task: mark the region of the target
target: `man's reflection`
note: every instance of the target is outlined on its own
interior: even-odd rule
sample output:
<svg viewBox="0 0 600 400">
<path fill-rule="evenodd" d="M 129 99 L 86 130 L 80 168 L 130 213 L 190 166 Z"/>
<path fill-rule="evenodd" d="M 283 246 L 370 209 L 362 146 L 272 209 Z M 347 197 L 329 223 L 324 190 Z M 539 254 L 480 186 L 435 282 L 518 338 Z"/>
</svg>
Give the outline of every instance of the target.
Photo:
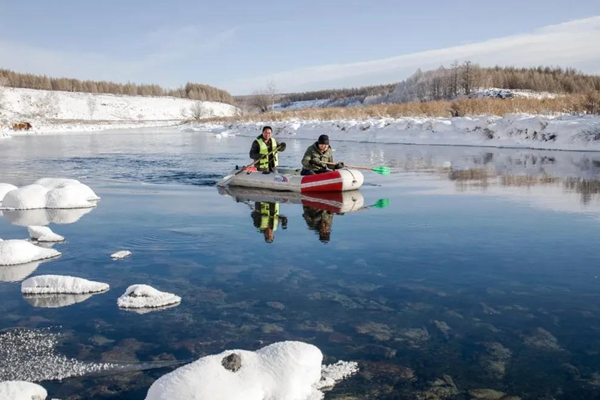
<svg viewBox="0 0 600 400">
<path fill-rule="evenodd" d="M 329 242 L 331 238 L 331 231 L 334 213 L 331 211 L 323 209 L 319 209 L 308 206 L 303 206 L 303 216 L 309 229 L 318 232 L 319 240 L 325 243 Z"/>
<path fill-rule="evenodd" d="M 255 202 L 255 205 L 251 215 L 254 225 L 260 232 L 264 234 L 265 242 L 270 243 L 274 242 L 274 233 L 280 224 L 283 230 L 287 228 L 287 217 L 279 214 L 279 203 L 271 202 Z"/>
</svg>

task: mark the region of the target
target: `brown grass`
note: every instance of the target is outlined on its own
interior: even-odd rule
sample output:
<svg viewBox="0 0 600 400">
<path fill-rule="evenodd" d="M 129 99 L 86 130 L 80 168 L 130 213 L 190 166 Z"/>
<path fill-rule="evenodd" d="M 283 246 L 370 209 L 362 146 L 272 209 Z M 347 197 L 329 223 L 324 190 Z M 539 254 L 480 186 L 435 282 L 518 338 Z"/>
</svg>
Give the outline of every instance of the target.
<svg viewBox="0 0 600 400">
<path fill-rule="evenodd" d="M 589 97 L 583 94 L 563 95 L 553 99 L 531 99 L 527 98 L 505 99 L 466 99 L 451 101 L 415 102 L 396 104 L 385 104 L 362 107 L 320 108 L 249 115 L 206 119 L 205 122 L 239 122 L 284 121 L 296 118 L 307 120 L 365 119 L 372 118 L 425 117 L 441 117 L 487 115 L 502 116 L 515 113 L 548 114 L 566 113 L 571 114 L 584 114 L 590 112 Z"/>
</svg>

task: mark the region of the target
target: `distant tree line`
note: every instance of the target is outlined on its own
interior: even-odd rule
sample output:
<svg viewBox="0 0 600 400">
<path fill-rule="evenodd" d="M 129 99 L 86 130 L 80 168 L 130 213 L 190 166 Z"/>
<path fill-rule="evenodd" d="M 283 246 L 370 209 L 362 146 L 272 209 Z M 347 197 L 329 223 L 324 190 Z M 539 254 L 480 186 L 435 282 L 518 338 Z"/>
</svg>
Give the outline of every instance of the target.
<svg viewBox="0 0 600 400">
<path fill-rule="evenodd" d="M 501 89 L 524 90 L 539 92 L 574 94 L 600 90 L 600 76 L 584 74 L 572 68 L 548 67 L 517 68 L 513 67 L 503 67 L 483 68 L 473 62 L 468 61 L 461 64 L 457 62 L 448 67 L 441 66 L 437 69 L 423 72 L 419 69 L 410 77 L 399 83 L 358 88 L 336 89 L 297 93 L 283 94 L 281 100 L 282 105 L 296 101 L 317 100 L 321 99 L 336 100 L 343 98 L 354 98 L 358 100 L 363 100 L 369 96 L 375 96 L 388 97 L 383 102 L 400 102 L 450 100 L 465 96 L 469 96 L 478 89 L 496 88 Z"/>
<path fill-rule="evenodd" d="M 0 69 L 0 81 L 5 87 L 36 89 L 40 90 L 93 93 L 138 96 L 169 96 L 204 101 L 215 101 L 234 105 L 234 98 L 226 91 L 208 85 L 193 83 L 188 83 L 183 87 L 176 89 L 166 89 L 154 84 L 136 84 L 132 83 L 120 84 L 108 81 L 97 81 L 62 78 L 52 78 L 44 75 L 24 74 L 5 69 Z"/>
</svg>

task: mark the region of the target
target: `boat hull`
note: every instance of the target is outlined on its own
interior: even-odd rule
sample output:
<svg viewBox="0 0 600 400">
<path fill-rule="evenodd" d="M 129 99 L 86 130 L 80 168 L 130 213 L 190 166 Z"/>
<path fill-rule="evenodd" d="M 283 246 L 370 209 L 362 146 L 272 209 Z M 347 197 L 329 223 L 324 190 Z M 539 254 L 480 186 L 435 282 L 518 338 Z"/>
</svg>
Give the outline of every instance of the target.
<svg viewBox="0 0 600 400">
<path fill-rule="evenodd" d="M 236 186 L 279 191 L 285 191 L 305 193 L 312 192 L 340 192 L 360 189 L 364 181 L 364 176 L 360 171 L 352 169 L 342 169 L 320 174 L 301 176 L 299 170 L 287 169 L 281 169 L 276 173 L 265 173 L 254 170 L 247 170 L 231 177 L 237 170 L 223 180 L 230 178 L 228 182 L 228 186 Z"/>
</svg>

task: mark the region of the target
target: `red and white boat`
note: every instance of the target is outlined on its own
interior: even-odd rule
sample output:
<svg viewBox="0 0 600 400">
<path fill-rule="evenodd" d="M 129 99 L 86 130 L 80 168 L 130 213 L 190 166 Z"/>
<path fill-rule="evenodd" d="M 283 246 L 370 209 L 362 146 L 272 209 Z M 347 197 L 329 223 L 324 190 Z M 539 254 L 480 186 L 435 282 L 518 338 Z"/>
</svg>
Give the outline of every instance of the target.
<svg viewBox="0 0 600 400">
<path fill-rule="evenodd" d="M 279 191 L 286 191 L 306 193 L 307 192 L 340 192 L 360 189 L 364 181 L 364 176 L 360 171 L 353 169 L 346 168 L 320 174 L 301 176 L 300 169 L 284 168 L 278 168 L 277 172 L 271 173 L 264 173 L 253 168 L 248 168 L 242 172 L 235 171 L 218 182 L 218 186 L 238 186 Z"/>
</svg>

